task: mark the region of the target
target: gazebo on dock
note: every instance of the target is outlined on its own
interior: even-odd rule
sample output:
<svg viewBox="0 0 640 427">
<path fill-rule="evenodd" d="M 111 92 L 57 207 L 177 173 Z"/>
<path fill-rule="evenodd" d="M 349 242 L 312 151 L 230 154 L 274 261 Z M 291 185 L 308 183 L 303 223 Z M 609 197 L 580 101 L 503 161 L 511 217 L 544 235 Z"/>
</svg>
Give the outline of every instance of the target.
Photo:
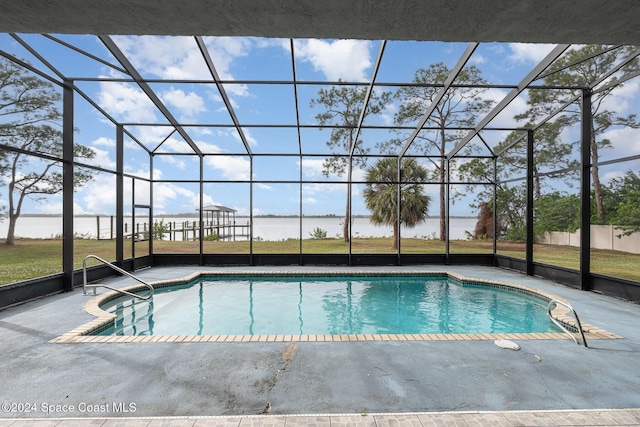
<svg viewBox="0 0 640 427">
<path fill-rule="evenodd" d="M 208 234 L 215 232 L 218 236 L 219 240 L 233 239 L 235 242 L 236 236 L 248 236 L 248 225 L 240 225 L 241 229 L 240 233 L 236 233 L 236 215 L 237 210 L 221 205 L 209 205 L 202 208 L 204 216 L 203 220 L 204 222 L 205 233 Z M 245 233 L 245 228 L 247 229 Z"/>
</svg>

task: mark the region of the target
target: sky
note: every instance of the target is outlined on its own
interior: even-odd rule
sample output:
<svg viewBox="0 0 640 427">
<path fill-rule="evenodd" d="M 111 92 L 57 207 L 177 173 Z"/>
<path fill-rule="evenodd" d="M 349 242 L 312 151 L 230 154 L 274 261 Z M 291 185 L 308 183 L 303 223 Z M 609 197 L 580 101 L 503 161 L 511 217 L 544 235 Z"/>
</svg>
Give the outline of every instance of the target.
<svg viewBox="0 0 640 427">
<path fill-rule="evenodd" d="M 184 127 L 191 139 L 205 155 L 203 163 L 204 179 L 220 182 L 204 184 L 204 204 L 221 204 L 237 210 L 239 215 L 258 214 L 297 215 L 301 204 L 304 215 L 344 214 L 347 194 L 346 177 L 325 177 L 322 172 L 324 160 L 331 152 L 327 145 L 330 130 L 300 129 L 302 152 L 317 156 L 259 156 L 263 154 L 295 154 L 299 152 L 296 110 L 296 93 L 290 84 L 257 84 L 253 82 L 293 81 L 292 42 L 287 39 L 212 37 L 202 38 L 220 79 L 225 80 L 224 89 L 238 121 L 243 125 L 285 125 L 291 127 L 243 127 L 244 141 L 235 129 L 220 92 L 215 84 L 185 83 L 176 80 L 211 80 L 211 74 L 193 37 L 113 36 L 113 41 L 143 78 L 175 80 L 167 83 L 153 82 L 148 84 L 178 122 L 195 125 Z M 119 81 L 95 81 L 97 77 L 127 78 L 121 67 L 98 37 L 85 35 L 54 35 L 59 39 L 90 53 L 104 62 L 92 59 L 41 35 L 19 35 L 21 41 L 41 53 L 49 64 L 66 77 L 74 80 L 77 88 L 135 136 L 138 142 L 125 137 L 125 173 L 160 180 L 153 188 L 153 208 L 156 215 L 195 212 L 199 205 L 199 184 L 173 181 L 199 180 L 200 162 L 185 140 L 169 126 L 166 119 L 137 84 Z M 325 82 L 340 81 L 370 82 L 382 41 L 305 39 L 293 41 L 299 120 L 302 125 L 318 125 L 316 117 L 323 109 L 309 106 Z M 385 46 L 375 82 L 410 83 L 417 70 L 441 62 L 453 69 L 468 43 L 414 42 L 388 41 Z M 478 67 L 486 81 L 496 85 L 516 85 L 553 49 L 553 45 L 489 43 L 479 45 L 467 64 Z M 74 120 L 77 130 L 74 141 L 92 148 L 96 154 L 89 164 L 115 170 L 115 125 L 77 93 Z M 115 214 L 115 177 L 101 172 L 93 181 L 76 192 L 75 214 Z M 616 148 L 605 153 L 603 159 L 640 154 L 640 141 L 637 130 L 614 128 L 606 135 Z M 640 78 L 628 82 L 607 99 L 607 106 L 621 114 L 638 113 L 639 107 Z M 0 49 L 27 61 L 48 74 L 56 76 L 17 40 L 6 34 L 0 34 Z M 514 116 L 526 110 L 527 95 L 525 91 L 489 124 L 493 127 L 517 127 Z M 136 204 L 150 204 L 144 182 L 127 179 L 125 183 L 125 209 L 130 211 L 134 193 Z M 51 196 L 43 204 L 29 199 L 22 210 L 26 213 L 61 213 L 61 196 Z M 453 188 L 463 196 L 450 208 L 453 215 L 476 216 L 469 206 L 475 196 L 459 185 Z M 366 117 L 365 125 L 391 125 L 400 106 L 395 99 L 379 115 Z M 397 136 L 385 131 L 368 129 L 359 136 L 374 154 L 379 151 L 374 144 Z M 628 162 L 622 170 L 620 164 L 602 168 L 605 181 L 629 169 L 640 170 L 639 162 Z M 353 185 L 353 213 L 368 214 L 361 197 L 363 185 Z M 511 89 L 493 87 L 479 96 L 497 104 Z M 438 185 L 430 185 L 425 189 L 432 199 L 429 215 L 438 215 Z M 483 134 L 489 146 L 494 146 L 506 137 L 507 131 Z M 571 128 L 562 135 L 568 141 L 578 140 L 578 128 Z M 353 173 L 354 180 L 362 180 L 366 171 L 357 167 Z M 255 154 L 252 170 L 244 143 Z M 154 152 L 152 173 L 148 154 L 139 144 Z M 298 181 L 302 175 L 304 182 L 300 202 L 300 184 L 276 181 Z M 234 182 L 249 180 L 251 173 L 255 182 L 252 189 L 248 184 Z M 0 191 L 0 204 L 6 204 L 6 191 Z M 375 89 L 397 92 L 396 85 Z M 196 126 L 203 124 L 226 125 L 218 127 Z M 425 167 L 434 168 L 428 161 L 423 160 Z M 477 138 L 472 143 L 483 146 Z M 157 126 L 136 126 L 141 123 Z"/>
</svg>

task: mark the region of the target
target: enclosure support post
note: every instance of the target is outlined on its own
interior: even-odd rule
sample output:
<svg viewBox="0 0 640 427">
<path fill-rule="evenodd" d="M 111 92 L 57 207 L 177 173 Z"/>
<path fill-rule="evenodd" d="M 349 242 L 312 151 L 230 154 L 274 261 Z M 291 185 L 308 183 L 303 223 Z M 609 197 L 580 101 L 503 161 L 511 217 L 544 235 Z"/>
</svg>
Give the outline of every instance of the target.
<svg viewBox="0 0 640 427">
<path fill-rule="evenodd" d="M 70 80 L 65 80 L 63 86 L 63 195 L 63 252 L 62 256 L 63 282 L 63 291 L 71 291 L 73 288 L 74 252 L 74 139 L 73 135 L 74 131 L 74 83 Z"/>
<path fill-rule="evenodd" d="M 494 265 L 496 264 L 495 257 L 497 254 L 498 225 L 497 206 L 497 155 L 493 159 L 493 196 L 493 207 L 492 211 L 493 217 L 492 219 L 493 223 L 493 247 Z"/>
<path fill-rule="evenodd" d="M 352 254 L 352 248 L 351 209 L 352 187 L 352 178 L 353 162 L 353 158 L 351 155 L 349 158 L 348 174 L 347 193 L 347 213 L 345 219 L 347 223 L 348 236 L 349 244 L 348 265 L 351 266 L 353 265 Z"/>
<path fill-rule="evenodd" d="M 123 267 L 124 255 L 124 169 L 124 133 L 122 125 L 117 125 L 116 130 L 116 263 L 119 267 Z"/>
<path fill-rule="evenodd" d="M 583 89 L 582 93 L 581 142 L 581 183 L 580 192 L 581 202 L 580 225 L 580 286 L 582 290 L 591 290 L 590 275 L 590 229 L 591 171 L 591 150 L 592 130 L 591 89 Z"/>
<path fill-rule="evenodd" d="M 153 266 L 153 254 L 154 250 L 153 243 L 154 238 L 153 233 L 153 220 L 154 216 L 153 209 L 154 178 L 154 157 L 153 153 L 149 157 L 150 161 L 150 165 L 149 169 L 150 171 L 149 194 L 148 222 L 149 223 L 148 240 L 148 246 L 149 266 Z"/>
<path fill-rule="evenodd" d="M 132 207 L 131 216 L 132 220 L 131 231 L 131 243 L 132 265 L 132 269 L 135 270 L 136 260 L 136 252 L 135 243 L 137 239 L 136 232 L 136 211 L 135 206 L 136 182 L 136 178 L 134 177 L 132 178 L 131 199 L 131 209 Z"/>
<path fill-rule="evenodd" d="M 450 202 L 451 204 L 450 195 L 450 159 L 447 158 L 446 163 L 446 169 L 445 206 L 445 264 L 448 265 L 450 264 L 450 223 L 449 219 L 450 213 Z"/>
<path fill-rule="evenodd" d="M 250 196 L 249 205 L 250 203 L 249 216 L 250 225 L 249 230 L 249 265 L 254 265 L 253 256 L 253 237 L 254 231 L 253 208 L 253 156 L 249 158 L 250 162 L 249 185 Z"/>
<path fill-rule="evenodd" d="M 530 128 L 527 132 L 527 159 L 526 182 L 527 201 L 526 206 L 526 275 L 534 275 L 533 255 L 534 243 L 534 173 L 534 131 Z"/>
<path fill-rule="evenodd" d="M 402 193 L 401 191 L 402 179 L 402 171 L 401 169 L 402 157 L 398 157 L 397 172 L 397 192 L 396 196 L 397 198 L 396 211 L 397 243 L 397 265 L 401 265 L 401 217 L 402 207 L 401 205 L 402 201 L 401 197 Z"/>
<path fill-rule="evenodd" d="M 204 182 L 203 184 L 204 176 L 204 156 L 200 155 L 199 158 L 200 175 L 199 178 L 199 220 L 200 227 L 199 228 L 199 264 L 200 266 L 204 265 L 204 240 L 205 234 L 204 213 Z M 219 231 L 218 233 L 219 237 L 220 235 Z"/>
<path fill-rule="evenodd" d="M 302 169 L 303 161 L 302 156 L 300 155 L 298 176 L 300 181 L 299 184 L 299 265 L 303 265 L 303 185 L 302 185 L 303 167 Z M 300 149 L 300 154 L 302 152 Z"/>
</svg>

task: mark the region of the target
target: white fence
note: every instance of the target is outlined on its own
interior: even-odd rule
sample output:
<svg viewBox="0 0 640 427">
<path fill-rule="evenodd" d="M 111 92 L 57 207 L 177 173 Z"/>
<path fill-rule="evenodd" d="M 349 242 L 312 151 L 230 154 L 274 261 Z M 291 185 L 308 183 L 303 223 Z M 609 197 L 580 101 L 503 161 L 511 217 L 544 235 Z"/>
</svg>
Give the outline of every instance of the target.
<svg viewBox="0 0 640 427">
<path fill-rule="evenodd" d="M 640 254 L 640 233 L 635 233 L 629 236 L 623 235 L 624 231 L 611 225 L 590 225 L 591 239 L 591 248 L 611 250 Z M 579 228 L 575 233 L 561 232 L 547 232 L 541 237 L 537 239 L 538 243 L 579 247 L 581 232 Z"/>
</svg>

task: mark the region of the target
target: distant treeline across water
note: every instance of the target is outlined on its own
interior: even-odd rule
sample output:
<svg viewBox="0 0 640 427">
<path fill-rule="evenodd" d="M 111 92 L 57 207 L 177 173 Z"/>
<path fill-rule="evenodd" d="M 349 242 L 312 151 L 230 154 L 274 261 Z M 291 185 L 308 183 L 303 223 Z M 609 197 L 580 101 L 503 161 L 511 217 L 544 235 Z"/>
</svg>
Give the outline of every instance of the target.
<svg viewBox="0 0 640 427">
<path fill-rule="evenodd" d="M 253 220 L 253 236 L 261 239 L 274 241 L 300 237 L 300 219 L 296 217 L 256 216 Z M 23 215 L 17 220 L 16 237 L 29 238 L 47 238 L 60 237 L 62 233 L 62 216 L 45 216 Z M 78 236 L 86 238 L 97 238 L 99 232 L 101 238 L 110 238 L 112 222 L 115 231 L 115 218 L 108 216 L 79 216 L 74 218 L 74 233 Z M 302 238 L 310 238 L 316 228 L 326 231 L 328 237 L 341 236 L 344 219 L 336 216 L 324 216 L 320 217 L 302 217 Z M 352 219 L 352 236 L 357 237 L 392 237 L 392 227 L 371 225 L 368 217 L 357 216 Z M 426 222 L 414 228 L 401 230 L 402 237 L 439 238 L 439 217 L 429 217 Z M 467 232 L 473 233 L 477 219 L 473 217 L 455 217 L 450 219 L 450 239 L 467 239 Z M 198 221 L 198 217 L 157 216 L 154 221 L 181 225 L 186 222 L 191 224 Z M 148 221 L 137 217 L 135 221 L 139 229 L 149 228 Z M 8 226 L 6 218 L 0 224 L 0 237 L 6 236 Z M 249 217 L 235 217 L 235 225 L 248 225 Z M 125 217 L 126 228 L 129 232 L 134 229 L 131 217 Z"/>
</svg>

